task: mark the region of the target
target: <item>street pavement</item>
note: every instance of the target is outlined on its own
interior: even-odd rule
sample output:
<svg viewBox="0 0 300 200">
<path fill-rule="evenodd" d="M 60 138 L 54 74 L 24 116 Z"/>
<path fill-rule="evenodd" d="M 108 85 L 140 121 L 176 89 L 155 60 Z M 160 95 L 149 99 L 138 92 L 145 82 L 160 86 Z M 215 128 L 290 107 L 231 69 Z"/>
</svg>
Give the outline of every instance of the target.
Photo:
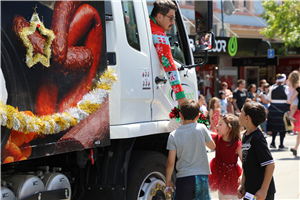
<svg viewBox="0 0 300 200">
<path fill-rule="evenodd" d="M 291 147 L 294 147 L 296 140 L 297 135 L 286 134 L 286 137 L 284 141 L 284 145 L 289 148 L 284 151 L 280 151 L 276 149 L 271 149 L 272 155 L 275 161 L 275 170 L 273 175 L 275 183 L 276 190 L 275 199 L 282 199 L 286 200 L 293 199 L 300 199 L 300 179 L 299 175 L 300 167 L 299 168 L 300 160 L 300 148 L 298 148 L 298 155 L 299 156 L 295 157 L 290 150 Z M 209 162 L 215 157 L 215 151 L 208 153 Z M 211 192 L 212 199 L 218 199 L 218 195 L 217 192 Z M 278 135 L 275 142 L 278 148 L 279 142 L 279 135 Z M 271 136 L 267 136 L 268 146 L 271 142 Z M 240 167 L 242 162 L 239 161 Z"/>
</svg>

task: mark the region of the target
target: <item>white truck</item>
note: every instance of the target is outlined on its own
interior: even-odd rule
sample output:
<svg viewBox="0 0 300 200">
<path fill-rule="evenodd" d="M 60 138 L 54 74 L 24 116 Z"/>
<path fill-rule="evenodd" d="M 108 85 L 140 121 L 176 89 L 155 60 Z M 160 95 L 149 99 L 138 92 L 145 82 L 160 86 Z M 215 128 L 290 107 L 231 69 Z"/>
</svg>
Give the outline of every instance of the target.
<svg viewBox="0 0 300 200">
<path fill-rule="evenodd" d="M 157 52 L 153 44 L 149 18 L 150 13 L 146 1 L 122 1 L 62 2 L 5 2 L 1 1 L 1 69 L 0 73 L 1 93 L 0 115 L 1 125 L 1 200 L 58 199 L 86 200 L 107 199 L 167 199 L 163 190 L 165 183 L 165 166 L 167 158 L 166 145 L 169 133 L 167 129 L 170 110 L 177 105 L 175 95 L 167 81 L 165 73 L 158 58 Z M 198 93 L 195 67 L 188 37 L 179 7 L 176 13 L 176 23 L 168 34 L 173 56 L 180 73 L 182 86 L 188 99 L 197 99 Z M 114 76 L 117 80 L 108 96 L 109 86 Z M 209 2 L 205 12 L 212 13 L 212 6 Z M 65 46 L 59 42 L 66 42 L 68 47 L 63 61 Z M 114 75 L 109 69 L 114 69 Z"/>
</svg>

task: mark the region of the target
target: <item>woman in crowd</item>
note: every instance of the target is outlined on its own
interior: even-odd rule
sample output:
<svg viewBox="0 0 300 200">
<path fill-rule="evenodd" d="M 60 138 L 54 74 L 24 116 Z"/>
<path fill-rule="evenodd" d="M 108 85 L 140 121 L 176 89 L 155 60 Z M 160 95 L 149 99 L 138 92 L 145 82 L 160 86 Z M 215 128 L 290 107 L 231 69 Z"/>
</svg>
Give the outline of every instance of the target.
<svg viewBox="0 0 300 200">
<path fill-rule="evenodd" d="M 253 101 L 258 101 L 258 94 L 254 92 L 256 92 L 256 85 L 254 84 L 250 84 L 248 88 L 247 87 L 248 94 L 248 98 L 249 98 Z"/>
<path fill-rule="evenodd" d="M 268 99 L 269 87 L 270 87 L 268 83 L 265 83 L 263 87 L 263 89 L 261 93 L 260 92 L 259 96 L 261 100 L 261 104 L 265 106 L 264 107 L 268 110 L 268 109 L 270 105 Z M 266 120 L 263 124 L 263 129 L 265 133 L 271 134 L 271 131 L 270 133 L 268 132 L 267 131 L 267 122 Z"/>
<path fill-rule="evenodd" d="M 288 110 L 287 107 L 287 102 L 288 86 L 284 85 L 284 83 L 286 80 L 286 75 L 284 74 L 279 74 L 275 84 L 271 86 L 268 96 L 268 100 L 271 104 L 268 109 L 269 110 L 267 128 L 268 131 L 272 131 L 272 141 L 270 145 L 270 148 L 276 148 L 275 141 L 276 136 L 278 131 L 280 134 L 280 141 L 279 150 L 282 150 L 287 149 L 283 144 L 286 132 L 285 127 L 283 120 L 284 113 Z"/>
<path fill-rule="evenodd" d="M 232 101 L 232 97 L 233 97 L 232 93 L 228 88 L 228 84 L 226 82 L 222 82 L 221 86 L 221 90 L 219 92 L 223 91 L 225 93 L 225 97 L 227 100 L 228 105 L 227 106 L 227 113 L 234 113 L 234 111 Z"/>
<path fill-rule="evenodd" d="M 257 91 L 258 95 L 260 95 L 264 90 L 264 85 L 268 82 L 264 79 L 262 79 L 259 84 L 259 88 L 258 86 Z"/>
</svg>

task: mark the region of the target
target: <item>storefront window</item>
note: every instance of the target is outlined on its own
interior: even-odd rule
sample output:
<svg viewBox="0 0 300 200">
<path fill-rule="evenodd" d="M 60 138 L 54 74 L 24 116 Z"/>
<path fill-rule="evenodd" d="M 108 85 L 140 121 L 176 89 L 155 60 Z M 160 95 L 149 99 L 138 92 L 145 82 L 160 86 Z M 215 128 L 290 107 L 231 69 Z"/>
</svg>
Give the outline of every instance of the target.
<svg viewBox="0 0 300 200">
<path fill-rule="evenodd" d="M 219 75 L 220 83 L 226 82 L 229 90 L 234 91 L 237 87 L 237 79 L 238 79 L 237 75 L 237 71 L 236 67 L 221 67 L 219 71 Z"/>
<path fill-rule="evenodd" d="M 201 67 L 201 71 L 199 72 L 198 73 L 198 89 L 203 96 L 204 96 L 207 103 L 209 103 L 210 99 L 215 96 L 217 95 L 215 94 L 214 93 L 214 85 L 215 87 L 214 78 L 214 72 L 215 66 L 213 65 L 205 65 Z"/>
</svg>

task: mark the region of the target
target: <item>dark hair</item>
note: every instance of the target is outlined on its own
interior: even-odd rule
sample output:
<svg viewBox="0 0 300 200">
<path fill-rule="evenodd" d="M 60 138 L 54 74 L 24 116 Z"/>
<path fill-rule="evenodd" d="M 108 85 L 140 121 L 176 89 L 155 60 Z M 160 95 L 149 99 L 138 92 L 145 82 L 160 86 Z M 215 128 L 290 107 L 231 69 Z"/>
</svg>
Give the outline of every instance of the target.
<svg viewBox="0 0 300 200">
<path fill-rule="evenodd" d="M 222 95 L 225 95 L 225 92 L 221 91 L 219 91 L 219 98 L 222 99 Z"/>
<path fill-rule="evenodd" d="M 151 13 L 152 18 L 157 16 L 157 14 L 161 13 L 162 15 L 166 15 L 169 11 L 171 9 L 175 10 L 176 11 L 177 11 L 177 7 L 173 1 L 169 0 L 156 0 L 154 3 L 154 7 Z"/>
<path fill-rule="evenodd" d="M 225 123 L 228 126 L 226 127 L 232 128 L 230 132 L 228 134 L 228 138 L 230 142 L 229 145 L 230 147 L 233 143 L 234 145 L 235 140 L 237 140 L 241 141 L 241 136 L 240 131 L 241 127 L 239 123 L 239 118 L 236 116 L 232 114 L 225 114 L 227 115 L 222 115 L 220 119 L 222 119 Z"/>
<path fill-rule="evenodd" d="M 247 115 L 251 117 L 252 122 L 254 126 L 257 126 L 261 124 L 266 121 L 267 115 L 267 111 L 265 107 L 260 103 L 259 102 L 249 101 L 244 104 L 243 109 L 245 113 L 245 115 Z"/>
<path fill-rule="evenodd" d="M 184 118 L 184 120 L 194 120 L 198 115 L 200 110 L 200 106 L 199 103 L 194 100 L 190 99 L 191 100 L 187 100 L 182 103 L 180 107 L 180 111 L 182 114 Z"/>
<path fill-rule="evenodd" d="M 238 86 L 244 82 L 246 81 L 242 79 L 239 79 L 237 83 L 238 83 Z"/>
<path fill-rule="evenodd" d="M 248 93 L 254 86 L 257 86 L 254 84 L 250 84 L 247 89 Z"/>
<path fill-rule="evenodd" d="M 221 86 L 223 87 L 224 86 L 228 86 L 227 82 L 222 82 Z"/>
</svg>

